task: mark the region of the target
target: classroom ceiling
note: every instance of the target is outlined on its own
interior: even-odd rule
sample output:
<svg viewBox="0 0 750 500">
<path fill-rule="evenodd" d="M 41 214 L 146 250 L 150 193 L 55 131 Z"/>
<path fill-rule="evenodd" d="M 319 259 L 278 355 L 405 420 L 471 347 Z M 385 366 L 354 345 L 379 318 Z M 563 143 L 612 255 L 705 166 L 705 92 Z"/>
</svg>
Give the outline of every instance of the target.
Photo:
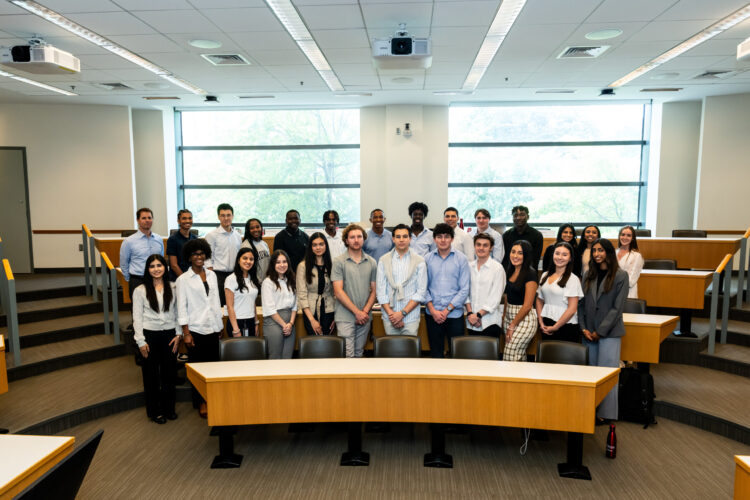
<svg viewBox="0 0 750 500">
<path fill-rule="evenodd" d="M 263 0 L 38 0 L 38 2 L 219 97 L 219 106 L 361 106 L 404 103 L 441 104 L 462 101 L 598 100 L 599 90 L 746 4 L 748 0 L 528 0 L 473 96 L 438 96 L 432 92 L 460 89 L 500 3 L 496 0 L 433 1 L 353 0 L 292 0 L 346 91 L 373 93 L 368 97 L 341 97 L 330 91 Z M 79 75 L 23 75 L 67 90 L 73 87 L 78 96 L 66 97 L 0 76 L 0 102 L 13 102 L 121 104 L 144 108 L 155 106 L 216 106 L 88 42 L 4 0 L 0 0 L 0 46 L 24 45 L 32 36 L 41 36 L 47 42 L 80 58 L 82 67 Z M 750 64 L 735 61 L 736 45 L 750 36 L 750 20 L 745 21 L 615 91 L 617 99 L 689 100 L 711 95 L 750 92 Z M 378 73 L 371 62 L 371 39 L 391 35 L 403 22 L 412 36 L 432 37 L 433 64 L 428 70 Z M 611 47 L 595 59 L 557 59 L 566 46 L 606 44 Z M 242 54 L 252 65 L 215 67 L 200 56 L 209 53 Z M 622 29 L 622 35 L 599 43 L 585 39 L 585 33 L 610 28 Z M 209 39 L 223 43 L 220 49 L 199 49 L 187 44 L 192 39 Z M 108 90 L 96 84 L 122 83 L 133 90 Z M 644 88 L 679 87 L 680 92 L 642 92 Z M 720 78 L 695 78 L 713 71 L 734 71 Z M 177 96 L 181 100 L 145 101 L 146 97 Z M 552 89 L 575 91 L 571 93 L 538 93 Z M 274 98 L 239 98 L 271 94 Z"/>
</svg>

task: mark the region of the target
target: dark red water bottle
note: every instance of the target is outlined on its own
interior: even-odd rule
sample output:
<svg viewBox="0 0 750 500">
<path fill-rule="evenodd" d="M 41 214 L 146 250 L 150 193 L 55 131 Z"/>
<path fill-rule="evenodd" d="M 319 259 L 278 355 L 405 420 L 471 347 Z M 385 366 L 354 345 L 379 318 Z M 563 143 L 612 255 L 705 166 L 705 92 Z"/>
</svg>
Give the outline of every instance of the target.
<svg viewBox="0 0 750 500">
<path fill-rule="evenodd" d="M 617 440 L 615 430 L 615 424 L 610 424 L 609 432 L 607 437 L 606 446 L 605 457 L 612 459 L 616 458 L 616 454 Z"/>
<path fill-rule="evenodd" d="M 463 218 L 460 218 L 459 225 L 460 228 L 463 229 L 464 229 L 464 227 Z"/>
</svg>

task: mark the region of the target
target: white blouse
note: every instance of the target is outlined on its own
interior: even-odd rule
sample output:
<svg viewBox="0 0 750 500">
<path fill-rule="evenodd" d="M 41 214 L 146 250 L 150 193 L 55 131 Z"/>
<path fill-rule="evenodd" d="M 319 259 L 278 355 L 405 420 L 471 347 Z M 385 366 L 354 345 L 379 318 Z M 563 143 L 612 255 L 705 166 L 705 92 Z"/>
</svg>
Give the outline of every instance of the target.
<svg viewBox="0 0 750 500">
<path fill-rule="evenodd" d="M 637 283 L 644 265 L 644 259 L 638 251 L 633 250 L 626 253 L 622 258 L 618 259 L 619 266 L 625 271 L 627 272 L 629 279 L 629 289 L 628 298 L 638 298 Z"/>
<path fill-rule="evenodd" d="M 261 284 L 261 290 L 262 310 L 264 318 L 269 318 L 279 310 L 288 309 L 296 312 L 297 306 L 297 300 L 295 292 L 287 284 L 287 280 L 280 277 L 278 281 L 280 288 L 279 290 L 275 283 L 267 276 Z"/>
<path fill-rule="evenodd" d="M 172 290 L 172 302 L 170 303 L 168 311 L 164 311 L 163 300 L 163 291 L 156 291 L 156 297 L 158 302 L 159 312 L 153 310 L 147 298 L 145 285 L 140 285 L 133 291 L 132 308 L 132 313 L 134 338 L 139 348 L 147 344 L 144 334 L 144 330 L 158 331 L 171 330 L 175 330 L 175 335 L 181 335 L 181 331 L 178 326 L 177 321 L 176 292 L 174 283 L 170 283 Z"/>
<path fill-rule="evenodd" d="M 235 313 L 237 319 L 247 319 L 255 317 L 256 303 L 256 299 L 258 295 L 258 290 L 249 277 L 244 279 L 246 287 L 242 292 L 238 292 L 238 284 L 236 276 L 233 272 L 226 279 L 224 285 L 225 290 L 230 290 L 234 295 L 234 301 L 233 305 Z"/>
<path fill-rule="evenodd" d="M 206 278 L 209 288 L 208 295 L 199 274 L 195 273 L 191 267 L 176 280 L 177 290 L 177 301 L 178 321 L 179 325 L 187 325 L 190 331 L 204 335 L 216 333 L 223 329 L 222 319 L 223 315 L 219 299 L 219 293 L 216 275 L 213 271 L 205 269 Z"/>
<path fill-rule="evenodd" d="M 542 317 L 546 317 L 556 321 L 564 314 L 568 307 L 569 298 L 577 296 L 579 300 L 584 297 L 580 280 L 577 276 L 571 273 L 566 283 L 565 287 L 560 287 L 557 283 L 559 279 L 553 283 L 545 281 L 543 285 L 538 288 L 537 293 L 538 297 L 544 301 L 544 305 L 542 309 Z M 567 324 L 578 324 L 577 310 L 572 317 L 568 320 Z M 540 283 L 549 274 L 545 272 L 540 280 Z"/>
</svg>

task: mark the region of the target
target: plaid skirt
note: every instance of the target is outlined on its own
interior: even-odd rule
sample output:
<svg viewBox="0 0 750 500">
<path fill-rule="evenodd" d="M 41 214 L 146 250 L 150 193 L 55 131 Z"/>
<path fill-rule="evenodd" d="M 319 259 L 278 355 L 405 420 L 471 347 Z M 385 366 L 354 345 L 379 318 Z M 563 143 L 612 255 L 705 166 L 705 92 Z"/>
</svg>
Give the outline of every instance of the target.
<svg viewBox="0 0 750 500">
<path fill-rule="evenodd" d="M 538 328 L 536 311 L 532 308 L 520 323 L 516 327 L 509 342 L 506 339 L 503 355 L 503 361 L 526 361 L 527 357 L 526 351 L 529 345 L 536 333 Z M 505 331 L 507 332 L 508 327 L 522 306 L 509 304 L 505 308 L 505 320 L 503 326 Z"/>
</svg>

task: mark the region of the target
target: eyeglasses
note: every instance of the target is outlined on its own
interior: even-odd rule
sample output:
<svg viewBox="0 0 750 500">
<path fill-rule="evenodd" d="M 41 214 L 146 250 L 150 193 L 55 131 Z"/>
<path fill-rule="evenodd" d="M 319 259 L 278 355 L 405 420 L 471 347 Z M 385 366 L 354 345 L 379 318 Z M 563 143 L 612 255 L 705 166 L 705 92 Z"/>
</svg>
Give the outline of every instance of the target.
<svg viewBox="0 0 750 500">
<path fill-rule="evenodd" d="M 194 252 L 190 255 L 193 257 L 205 257 L 205 253 L 202 251 L 196 251 L 198 252 Z"/>
</svg>

